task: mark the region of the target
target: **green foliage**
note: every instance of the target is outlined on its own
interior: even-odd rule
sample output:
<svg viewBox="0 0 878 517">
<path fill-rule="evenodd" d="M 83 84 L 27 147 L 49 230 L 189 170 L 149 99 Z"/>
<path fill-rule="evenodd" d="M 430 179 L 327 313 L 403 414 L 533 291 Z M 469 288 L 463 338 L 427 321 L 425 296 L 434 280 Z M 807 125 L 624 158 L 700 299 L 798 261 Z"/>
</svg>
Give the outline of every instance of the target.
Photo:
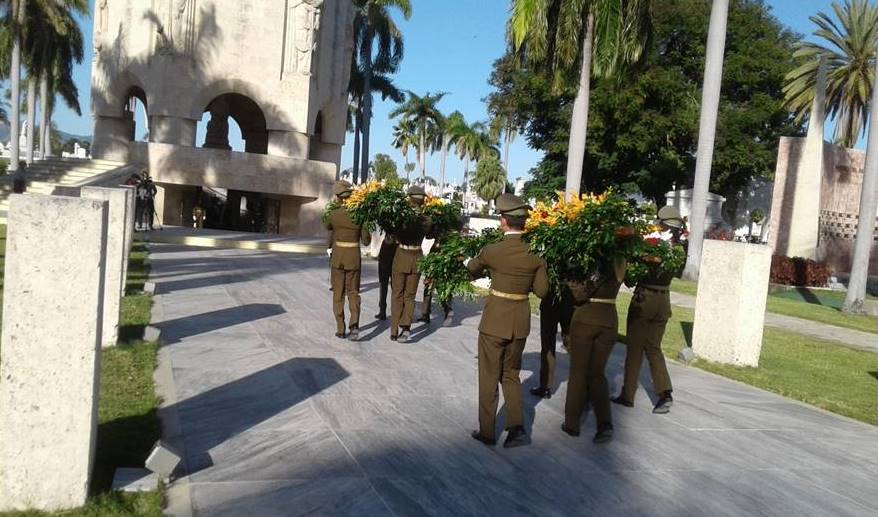
<svg viewBox="0 0 878 517">
<path fill-rule="evenodd" d="M 625 283 L 631 287 L 653 275 L 665 275 L 674 276 L 684 268 L 687 256 L 685 249 L 682 245 L 651 237 L 643 239 L 637 239 L 629 257 L 626 273 Z"/>
<path fill-rule="evenodd" d="M 456 233 L 450 234 L 447 239 L 443 241 L 441 248 L 428 254 L 419 261 L 418 268 L 425 278 L 431 279 L 434 292 L 440 303 L 447 303 L 455 297 L 472 298 L 476 296 L 476 292 L 471 282 L 471 276 L 461 261 L 460 257 L 471 258 L 477 256 L 481 249 L 490 244 L 502 240 L 503 234 L 497 229 L 486 229 L 480 235 L 472 236 L 467 236 Z"/>
<path fill-rule="evenodd" d="M 483 158 L 478 162 L 473 182 L 474 190 L 481 198 L 487 202 L 491 201 L 504 191 L 506 184 L 506 173 L 497 157 L 490 155 Z"/>
<path fill-rule="evenodd" d="M 694 174 L 699 112 L 710 4 L 701 0 L 666 0 L 652 3 L 653 36 L 642 66 L 611 79 L 593 79 L 582 191 L 599 192 L 613 186 L 628 190 L 631 185 L 659 204 L 664 204 L 664 195 L 675 183 L 680 186 L 690 185 Z M 754 177 L 771 177 L 774 172 L 779 136 L 801 134 L 801 127 L 783 105 L 784 76 L 796 66 L 792 57 L 796 36 L 778 23 L 762 0 L 731 0 L 725 62 L 711 186 L 711 191 L 732 198 Z M 571 111 L 575 92 L 572 88 L 553 90 L 551 81 L 535 70 L 518 66 L 514 56 L 508 55 L 496 62 L 491 84 L 498 93 L 510 98 L 525 122 L 522 131 L 530 147 L 546 153 L 541 163 L 531 171 L 532 181 L 526 186 L 526 195 L 549 200 L 555 191 L 564 189 Z"/>
<path fill-rule="evenodd" d="M 833 2 L 832 7 L 838 21 L 823 12 L 809 18 L 818 28 L 813 34 L 824 43 L 804 41 L 798 44 L 795 54 L 799 66 L 788 74 L 784 91 L 789 106 L 796 114 L 798 120 L 804 120 L 810 113 L 816 90 L 816 81 L 819 58 L 825 58 L 827 67 L 826 106 L 827 113 L 836 120 L 834 135 L 835 142 L 846 147 L 853 147 L 867 128 L 869 105 L 875 80 L 873 63 L 876 55 L 875 41 L 878 36 L 878 6 L 872 5 L 866 0 L 848 0 L 843 3 Z"/>
<path fill-rule="evenodd" d="M 349 213 L 356 224 L 368 231 L 373 231 L 379 226 L 387 233 L 396 234 L 405 228 L 414 224 L 419 215 L 409 204 L 408 196 L 402 190 L 385 186 L 368 193 L 356 207 L 348 207 Z"/>
<path fill-rule="evenodd" d="M 447 203 L 437 200 L 433 202 L 428 201 L 424 206 L 421 213 L 430 219 L 433 231 L 437 236 L 442 237 L 451 232 L 457 231 L 461 229 L 463 221 L 461 216 L 463 211 L 462 205 L 455 202 Z"/>
<path fill-rule="evenodd" d="M 372 164 L 373 175 L 375 180 L 384 182 L 398 180 L 399 178 L 396 162 L 391 157 L 386 154 L 379 153 L 375 157 Z"/>
<path fill-rule="evenodd" d="M 327 224 L 330 216 L 333 211 L 341 206 L 339 202 L 335 199 L 334 199 L 328 203 L 325 208 L 321 216 L 321 220 L 323 224 Z"/>
</svg>

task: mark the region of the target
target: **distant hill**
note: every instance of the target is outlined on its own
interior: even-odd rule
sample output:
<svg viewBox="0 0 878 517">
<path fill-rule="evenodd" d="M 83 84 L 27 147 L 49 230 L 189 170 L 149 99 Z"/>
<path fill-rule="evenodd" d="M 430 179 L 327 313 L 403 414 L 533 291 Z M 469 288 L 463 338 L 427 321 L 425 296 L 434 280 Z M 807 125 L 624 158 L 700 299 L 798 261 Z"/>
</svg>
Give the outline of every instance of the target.
<svg viewBox="0 0 878 517">
<path fill-rule="evenodd" d="M 92 142 L 93 137 L 90 135 L 78 135 L 72 134 L 59 130 L 58 132 L 63 143 L 71 139 L 76 139 L 80 141 L 86 140 L 84 141 Z M 8 124 L 0 122 L 0 142 L 6 143 L 9 139 L 9 134 L 10 130 Z"/>
</svg>

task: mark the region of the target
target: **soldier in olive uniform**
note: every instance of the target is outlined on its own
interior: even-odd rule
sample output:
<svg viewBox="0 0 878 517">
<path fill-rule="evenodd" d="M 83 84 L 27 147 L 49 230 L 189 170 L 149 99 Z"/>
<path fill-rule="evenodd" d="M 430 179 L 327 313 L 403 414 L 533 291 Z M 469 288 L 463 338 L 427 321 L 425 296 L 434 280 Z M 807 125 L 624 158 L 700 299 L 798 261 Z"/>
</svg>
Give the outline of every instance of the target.
<svg viewBox="0 0 878 517">
<path fill-rule="evenodd" d="M 541 300 L 540 310 L 541 359 L 539 376 L 540 385 L 531 389 L 530 393 L 535 396 L 547 399 L 551 398 L 555 380 L 554 375 L 555 371 L 556 341 L 558 328 L 560 324 L 563 344 L 565 348 L 569 347 L 569 341 L 570 323 L 574 308 L 572 299 L 566 286 L 558 287 L 559 293 L 551 292 Z"/>
<path fill-rule="evenodd" d="M 491 278 L 491 287 L 479 327 L 478 357 L 479 377 L 479 430 L 472 433 L 473 438 L 487 445 L 495 445 L 495 421 L 498 402 L 498 381 L 502 387 L 507 413 L 506 427 L 508 434 L 503 447 L 516 447 L 527 443 L 523 417 L 523 408 L 519 375 L 524 347 L 530 330 L 530 311 L 528 298 L 531 291 L 541 298 L 547 294 L 548 286 L 546 267 L 543 260 L 529 252 L 528 246 L 521 237 L 529 208 L 522 200 L 511 194 L 501 194 L 496 201 L 497 210 L 501 213 L 501 229 L 505 235 L 503 240 L 482 249 L 478 256 L 465 263 L 473 278 L 477 278 L 488 272 Z"/>
<path fill-rule="evenodd" d="M 361 260 L 360 244 L 366 245 L 370 242 L 371 234 L 354 223 L 346 209 L 339 207 L 330 213 L 326 225 L 329 232 L 329 245 L 331 249 L 331 281 L 333 296 L 333 308 L 337 326 L 336 337 L 345 338 L 344 298 L 347 294 L 350 311 L 350 339 L 355 340 L 359 339 Z M 336 181 L 332 191 L 340 201 L 349 196 L 353 190 L 351 184 L 345 181 Z"/>
<path fill-rule="evenodd" d="M 626 267 L 624 259 L 614 259 L 603 264 L 585 282 L 569 283 L 571 294 L 576 305 L 571 321 L 571 327 L 569 355 L 570 369 L 565 408 L 565 422 L 561 426 L 563 431 L 572 436 L 580 436 L 580 417 L 588 401 L 595 413 L 597 428 L 593 442 L 602 443 L 611 440 L 613 433 L 609 396 L 605 368 L 617 338 L 618 328 L 616 297 L 624 279 Z"/>
<path fill-rule="evenodd" d="M 392 267 L 398 244 L 393 236 L 385 233 L 379 252 L 378 257 L 379 298 L 378 302 L 379 306 L 379 311 L 375 318 L 379 320 L 387 320 L 387 297 L 391 279 Z"/>
<path fill-rule="evenodd" d="M 418 260 L 423 256 L 422 245 L 424 238 L 430 234 L 431 226 L 430 220 L 425 217 L 419 217 L 415 223 L 401 230 L 395 237 L 399 243 L 394 258 L 392 267 L 391 284 L 393 294 L 391 308 L 391 339 L 395 341 L 408 342 L 411 336 L 410 328 L 414 318 L 415 304 L 415 299 L 420 281 L 420 274 L 418 270 Z M 411 206 L 417 208 L 423 205 L 426 195 L 422 187 L 415 185 L 410 188 L 408 193 Z"/>
<path fill-rule="evenodd" d="M 649 364 L 655 393 L 659 397 L 652 412 L 659 414 L 668 413 L 673 402 L 671 382 L 661 347 L 666 325 L 671 316 L 669 288 L 672 278 L 683 274 L 681 270 L 673 274 L 662 274 L 656 271 L 651 271 L 645 280 L 637 284 L 628 312 L 626 341 L 627 348 L 623 389 L 613 402 L 628 407 L 632 407 L 638 383 L 640 369 L 644 354 Z M 658 211 L 659 225 L 672 243 L 678 243 L 684 227 L 683 219 L 676 207 L 666 206 Z"/>
</svg>

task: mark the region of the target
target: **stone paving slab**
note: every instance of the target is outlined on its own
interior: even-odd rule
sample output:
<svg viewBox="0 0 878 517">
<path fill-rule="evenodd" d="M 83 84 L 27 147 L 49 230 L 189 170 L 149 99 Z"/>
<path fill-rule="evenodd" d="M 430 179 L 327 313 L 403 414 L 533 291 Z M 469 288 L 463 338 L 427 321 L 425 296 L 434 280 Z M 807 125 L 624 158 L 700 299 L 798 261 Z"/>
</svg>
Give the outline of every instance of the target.
<svg viewBox="0 0 878 517">
<path fill-rule="evenodd" d="M 534 443 L 518 449 L 487 448 L 468 437 L 477 420 L 476 373 L 477 304 L 458 304 L 454 326 L 447 328 L 416 326 L 413 344 L 391 343 L 385 322 L 373 322 L 377 291 L 375 262 L 364 261 L 363 333 L 368 339 L 358 343 L 335 339 L 326 258 L 254 251 L 201 249 L 156 244 L 152 249 L 152 275 L 158 286 L 154 324 L 170 339 L 161 353 L 169 359 L 186 469 L 192 509 L 195 515 L 543 515 L 875 515 L 878 510 L 878 429 L 686 366 L 670 364 L 677 402 L 669 415 L 651 415 L 650 392 L 638 390 L 635 409 L 613 408 L 617 433 L 613 442 L 599 447 L 591 443 L 592 417 L 587 415 L 582 438 L 571 438 L 561 432 L 568 363 L 559 347 L 558 392 L 550 401 L 525 397 L 526 420 Z M 537 385 L 540 346 L 536 332 L 527 343 L 522 374 L 524 389 Z M 607 372 L 613 393 L 620 387 L 624 345 L 618 345 Z M 641 382 L 650 385 L 646 367 Z"/>
</svg>

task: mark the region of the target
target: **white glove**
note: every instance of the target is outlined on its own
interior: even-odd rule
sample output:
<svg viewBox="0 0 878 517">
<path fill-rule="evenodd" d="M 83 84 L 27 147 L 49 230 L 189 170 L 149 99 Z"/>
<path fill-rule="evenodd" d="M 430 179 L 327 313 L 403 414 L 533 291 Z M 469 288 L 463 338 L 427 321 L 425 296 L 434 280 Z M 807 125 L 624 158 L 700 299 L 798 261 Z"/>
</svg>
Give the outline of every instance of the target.
<svg viewBox="0 0 878 517">
<path fill-rule="evenodd" d="M 332 248 L 327 248 L 326 253 L 328 257 L 331 257 L 332 253 Z"/>
</svg>

